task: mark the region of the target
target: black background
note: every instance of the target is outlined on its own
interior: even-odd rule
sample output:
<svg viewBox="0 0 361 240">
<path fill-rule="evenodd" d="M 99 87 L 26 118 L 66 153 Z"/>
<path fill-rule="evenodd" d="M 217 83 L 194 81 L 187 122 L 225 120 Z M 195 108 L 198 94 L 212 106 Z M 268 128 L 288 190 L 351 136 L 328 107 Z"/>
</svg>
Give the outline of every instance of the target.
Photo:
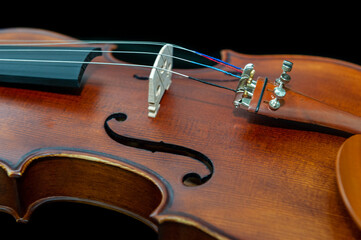
<svg viewBox="0 0 361 240">
<path fill-rule="evenodd" d="M 218 56 L 220 49 L 231 49 L 241 53 L 254 54 L 298 54 L 315 55 L 340 59 L 361 64 L 360 49 L 360 22 L 356 2 L 352 5 L 335 1 L 326 5 L 309 2 L 284 2 L 277 5 L 273 2 L 225 2 L 194 2 L 190 4 L 183 2 L 103 2 L 83 3 L 74 1 L 70 3 L 64 2 L 48 2 L 37 5 L 33 3 L 27 7 L 24 2 L 19 6 L 10 6 L 4 8 L 0 24 L 0 28 L 21 27 L 42 28 L 82 39 L 117 40 L 143 40 L 167 42 L 176 44 L 208 54 Z M 35 235 L 44 228 L 50 228 L 57 235 L 65 236 L 78 229 L 78 235 L 91 236 L 94 232 L 116 234 L 142 232 L 149 234 L 148 229 L 142 229 L 136 224 L 127 225 L 130 221 L 108 211 L 103 212 L 90 207 L 82 207 L 64 204 L 54 204 L 40 208 L 35 214 L 32 225 L 28 227 L 23 226 L 16 228 L 17 232 L 25 235 L 35 230 Z M 0 215 L 0 222 L 9 230 L 14 226 L 11 219 L 4 215 Z M 79 228 L 81 224 L 89 227 Z M 84 234 L 90 230 L 90 235 Z M 137 239 L 123 237 L 122 239 Z M 156 237 L 148 235 L 150 239 Z"/>
<path fill-rule="evenodd" d="M 95 2 L 89 5 L 80 4 L 76 5 L 64 2 L 60 5 L 55 3 L 43 6 L 23 6 L 21 12 L 4 18 L 0 23 L 0 28 L 15 27 L 30 27 L 47 29 L 81 39 L 120 40 L 143 40 L 167 42 L 176 44 L 205 53 L 217 56 L 222 49 L 231 49 L 241 53 L 254 54 L 298 54 L 315 55 L 341 59 L 359 64 L 361 63 L 359 40 L 360 22 L 356 2 L 349 4 L 336 2 L 325 5 L 306 2 L 284 2 L 277 4 L 273 2 L 227 2 L 201 3 L 197 5 L 180 2 L 122 2 Z"/>
</svg>

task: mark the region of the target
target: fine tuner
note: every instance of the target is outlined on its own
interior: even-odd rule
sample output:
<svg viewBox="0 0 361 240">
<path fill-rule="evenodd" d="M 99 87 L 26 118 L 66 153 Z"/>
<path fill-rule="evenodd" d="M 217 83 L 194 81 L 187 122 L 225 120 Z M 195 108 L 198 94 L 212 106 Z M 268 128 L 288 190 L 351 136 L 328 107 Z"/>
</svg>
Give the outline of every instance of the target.
<svg viewBox="0 0 361 240">
<path fill-rule="evenodd" d="M 270 109 L 275 110 L 277 110 L 279 107 L 280 109 L 281 104 L 279 100 L 284 98 L 286 94 L 286 90 L 283 88 L 285 84 L 289 83 L 291 79 L 290 75 L 287 73 L 290 72 L 292 69 L 293 63 L 286 60 L 284 60 L 282 67 L 283 72 L 280 76 L 280 77 L 276 79 L 276 84 L 278 84 L 278 86 L 274 88 L 273 92 L 275 98 L 269 102 L 269 105 Z"/>
<path fill-rule="evenodd" d="M 256 87 L 257 81 L 253 79 L 255 72 L 253 63 L 248 63 L 245 67 L 236 90 L 236 94 L 234 102 L 235 107 L 238 108 L 242 107 L 248 110 Z M 285 85 L 290 82 L 291 78 L 288 73 L 292 70 L 293 64 L 291 61 L 284 60 L 282 67 L 283 72 L 280 77 L 275 80 L 275 86 L 273 90 L 273 99 L 268 102 L 270 110 L 276 110 L 280 108 L 282 104 L 281 104 L 280 100 L 284 98 L 286 94 Z M 263 87 L 261 97 L 263 94 L 268 81 L 266 77 Z M 257 112 L 259 107 L 260 101 L 259 102 L 255 112 Z"/>
</svg>

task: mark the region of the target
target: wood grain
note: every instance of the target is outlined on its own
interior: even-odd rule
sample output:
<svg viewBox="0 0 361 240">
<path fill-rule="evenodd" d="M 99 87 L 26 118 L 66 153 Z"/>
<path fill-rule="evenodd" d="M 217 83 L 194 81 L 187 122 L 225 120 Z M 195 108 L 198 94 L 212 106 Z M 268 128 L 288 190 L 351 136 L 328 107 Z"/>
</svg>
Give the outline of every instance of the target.
<svg viewBox="0 0 361 240">
<path fill-rule="evenodd" d="M 313 97 L 309 97 L 287 88 L 285 97 L 280 100 L 281 106 L 279 109 L 273 110 L 269 107 L 269 102 L 275 98 L 273 90 L 277 85 L 274 83 L 267 83 L 264 94 L 261 97 L 261 90 L 264 84 L 264 80 L 259 78 L 257 84 L 256 89 L 250 104 L 249 111 L 254 112 L 258 104 L 260 97 L 261 99 L 261 103 L 257 112 L 259 114 L 275 118 L 278 118 L 323 126 L 355 134 L 361 133 L 361 117 L 359 113 L 353 114 L 344 110 L 340 107 L 331 106 Z M 342 98 L 337 97 L 335 101 L 342 101 Z M 329 93 L 330 98 L 335 98 L 331 92 Z M 356 101 L 361 100 L 356 98 L 353 105 L 356 105 Z M 357 84 L 355 87 L 358 88 Z"/>
<path fill-rule="evenodd" d="M 336 167 L 337 179 L 338 186 L 339 186 L 341 195 L 349 212 L 359 227 L 361 227 L 361 191 L 360 193 L 361 185 L 360 173 L 361 171 L 361 135 L 356 135 L 346 140 L 339 150 L 337 157 Z"/>
</svg>

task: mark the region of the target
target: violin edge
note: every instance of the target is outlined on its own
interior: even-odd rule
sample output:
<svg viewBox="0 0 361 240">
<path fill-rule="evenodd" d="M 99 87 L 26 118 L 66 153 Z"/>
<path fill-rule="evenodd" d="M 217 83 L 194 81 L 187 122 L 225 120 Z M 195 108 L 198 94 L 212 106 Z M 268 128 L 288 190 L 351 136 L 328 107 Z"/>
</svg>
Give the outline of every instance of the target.
<svg viewBox="0 0 361 240">
<path fill-rule="evenodd" d="M 353 191 L 352 187 L 356 187 L 360 183 L 357 179 L 357 170 L 360 165 L 356 162 L 360 160 L 360 156 L 361 155 L 357 154 L 358 145 L 361 145 L 361 134 L 355 134 L 345 140 L 338 150 L 337 156 L 335 161 L 336 179 L 338 190 L 345 206 L 350 215 L 357 226 L 361 230 L 361 224 L 360 211 L 356 209 L 357 203 L 357 191 Z M 346 171 L 350 169 L 353 171 Z M 354 163 L 352 166 L 352 161 Z"/>
<path fill-rule="evenodd" d="M 342 59 L 334 58 L 326 56 L 318 55 L 296 54 L 291 53 L 279 54 L 278 53 L 272 54 L 250 54 L 237 52 L 233 50 L 229 49 L 222 49 L 220 52 L 222 60 L 232 64 L 234 58 L 244 60 L 257 60 L 255 61 L 261 60 L 265 61 L 274 59 L 275 60 L 279 59 L 282 60 L 290 58 L 291 59 L 310 61 L 315 61 L 326 62 L 344 66 L 347 67 L 353 68 L 357 70 L 361 71 L 361 65 L 357 63 L 349 61 Z"/>
<path fill-rule="evenodd" d="M 34 211 L 41 205 L 52 202 L 71 202 L 91 205 L 107 209 L 121 213 L 131 217 L 143 223 L 167 239 L 169 238 L 170 229 L 187 229 L 184 234 L 194 233 L 200 239 L 214 240 L 217 239 L 223 240 L 228 239 L 232 239 L 212 226 L 200 220 L 182 213 L 173 213 L 167 210 L 172 203 L 173 194 L 173 190 L 166 180 L 154 172 L 138 164 L 116 157 L 90 151 L 75 149 L 46 148 L 35 150 L 24 156 L 17 167 L 13 168 L 0 161 L 0 166 L 6 173 L 8 178 L 15 184 L 17 198 L 15 206 L 6 206 L 0 196 L 0 211 L 10 215 L 19 223 L 28 223 Z M 110 203 L 106 200 L 96 199 L 90 199 L 69 194 L 61 195 L 56 194 L 28 199 L 30 195 L 38 195 L 37 191 L 44 192 L 49 190 L 40 186 L 46 181 L 42 180 L 38 182 L 33 180 L 28 175 L 28 171 L 35 171 L 31 175 L 41 175 L 41 171 L 31 169 L 32 167 L 37 168 L 37 165 L 42 162 L 52 162 L 54 165 L 51 169 L 50 164 L 40 168 L 45 170 L 47 175 L 52 176 L 47 180 L 57 181 L 53 174 L 52 168 L 61 175 L 62 172 L 69 179 L 69 174 L 62 171 L 58 164 L 54 163 L 58 160 L 63 161 L 84 162 L 84 166 L 88 164 L 96 165 L 98 169 L 103 167 L 116 169 L 114 170 L 119 174 L 128 173 L 133 173 L 141 179 L 145 179 L 153 185 L 159 192 L 150 193 L 151 190 L 142 188 L 141 191 L 144 192 L 144 196 L 139 198 L 150 196 L 151 199 L 158 198 L 154 195 L 160 194 L 160 201 L 152 206 L 150 211 L 146 214 L 137 212 L 124 206 Z M 85 184 L 90 185 L 94 184 L 89 180 L 83 180 Z M 109 187 L 109 189 L 123 189 L 124 187 Z M 63 164 L 69 171 L 69 162 Z M 113 176 L 116 174 L 109 174 L 109 169 L 106 176 Z M 57 187 L 53 186 L 53 190 L 60 189 L 59 185 Z M 65 184 L 62 179 L 59 184 Z M 71 180 L 76 185 L 77 180 Z M 109 183 L 109 179 L 102 182 Z M 133 184 L 132 188 L 139 184 Z M 113 194 L 118 195 L 115 190 Z M 36 185 L 35 189 L 31 188 Z"/>
<path fill-rule="evenodd" d="M 103 167 L 112 168 L 117 172 L 123 172 L 125 178 L 131 175 L 135 176 L 140 181 L 151 183 L 154 189 L 149 191 L 158 191 L 159 202 L 153 205 L 152 214 L 156 213 L 167 207 L 167 205 L 171 203 L 172 191 L 168 183 L 160 176 L 148 169 L 135 163 L 116 157 L 94 152 L 71 149 L 65 149 L 56 148 L 52 149 L 41 149 L 35 150 L 23 157 L 18 166 L 14 167 L 8 166 L 5 161 L 0 162 L 0 167 L 6 174 L 9 182 L 15 184 L 6 189 L 13 189 L 16 196 L 6 197 L 7 199 L 0 198 L 0 211 L 7 213 L 13 216 L 17 222 L 27 223 L 35 209 L 39 206 L 47 202 L 62 201 L 79 202 L 97 206 L 116 211 L 127 215 L 139 220 L 149 226 L 153 229 L 157 229 L 155 222 L 150 218 L 146 218 L 136 213 L 121 207 L 98 200 L 93 200 L 83 197 L 54 195 L 54 196 L 41 197 L 32 201 L 23 199 L 27 197 L 27 193 L 21 193 L 27 191 L 25 186 L 31 186 L 31 177 L 27 176 L 31 168 L 38 165 L 38 163 L 43 162 L 60 160 L 77 162 L 82 161 L 91 165 L 95 165 L 99 168 Z M 9 206 L 1 201 L 10 202 L 16 198 L 16 203 L 8 204 L 13 206 Z M 41 189 L 41 181 L 34 191 L 46 191 Z M 52 170 L 49 164 L 48 169 L 44 169 L 48 175 Z M 57 181 L 56 178 L 48 178 L 52 181 Z M 61 169 L 54 169 L 54 171 L 61 171 Z M 33 191 L 32 195 L 39 194 Z M 78 175 L 79 173 L 74 172 L 74 175 Z M 2 181 L 1 184 L 7 184 Z M 68 174 L 64 171 L 64 175 Z M 20 206 L 22 202 L 24 206 Z"/>
</svg>

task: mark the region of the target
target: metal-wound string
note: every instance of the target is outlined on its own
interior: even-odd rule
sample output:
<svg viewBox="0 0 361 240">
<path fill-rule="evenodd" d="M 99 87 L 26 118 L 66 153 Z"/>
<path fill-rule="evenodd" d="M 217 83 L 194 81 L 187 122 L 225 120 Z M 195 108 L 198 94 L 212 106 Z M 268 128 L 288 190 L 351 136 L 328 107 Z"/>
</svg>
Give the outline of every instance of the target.
<svg viewBox="0 0 361 240">
<path fill-rule="evenodd" d="M 111 44 L 154 45 L 163 46 L 168 43 L 149 41 L 106 41 L 84 40 L 14 40 L 0 39 L 0 46 L 49 46 L 91 44 Z M 0 59 L 0 61 L 26 62 L 61 63 L 93 64 L 104 65 L 109 65 L 126 66 L 135 67 L 152 68 L 173 73 L 177 75 L 181 76 L 207 84 L 233 91 L 236 90 L 222 86 L 199 79 L 177 72 L 168 69 L 164 69 L 157 67 L 139 64 L 117 63 L 93 62 L 67 61 L 50 60 L 20 59 Z M 227 67 L 241 73 L 243 69 L 221 60 L 199 52 L 182 47 L 177 45 L 171 44 L 175 48 L 190 52 Z M 172 55 L 160 54 L 160 55 L 184 61 L 221 72 L 227 75 L 239 78 L 240 76 L 212 66 L 178 57 Z M 0 51 L 75 51 L 85 51 L 80 49 L 0 49 Z M 136 54 L 146 54 L 159 55 L 159 53 L 151 52 L 130 51 L 102 50 L 93 50 L 93 52 L 127 53 Z"/>
<path fill-rule="evenodd" d="M 168 57 L 193 64 L 208 68 L 221 72 L 227 75 L 239 78 L 239 76 L 224 70 L 205 64 L 190 60 L 179 57 L 173 56 L 174 55 L 160 54 L 155 52 L 133 51 L 128 51 L 108 50 L 92 50 L 92 52 L 104 53 L 108 53 L 129 54 L 134 54 L 155 55 L 159 55 L 163 56 Z M 89 50 L 75 49 L 0 49 L 0 52 L 89 52 Z"/>
<path fill-rule="evenodd" d="M 164 42 L 146 41 L 108 41 L 86 40 L 0 40 L 0 44 L 0 45 L 21 46 L 42 46 L 65 45 L 69 45 L 92 44 L 116 44 L 121 45 L 119 44 L 138 45 L 148 45 L 163 46 L 169 43 Z M 242 72 L 243 69 L 241 68 L 226 62 L 220 59 L 201 53 L 197 51 L 193 50 L 173 44 L 170 44 L 175 48 L 192 53 L 205 58 L 211 61 L 218 63 L 238 72 Z M 10 44 L 7 42 L 14 42 Z M 19 42 L 26 42 L 25 44 Z M 3 45 L 1 42 L 5 42 Z"/>
</svg>

